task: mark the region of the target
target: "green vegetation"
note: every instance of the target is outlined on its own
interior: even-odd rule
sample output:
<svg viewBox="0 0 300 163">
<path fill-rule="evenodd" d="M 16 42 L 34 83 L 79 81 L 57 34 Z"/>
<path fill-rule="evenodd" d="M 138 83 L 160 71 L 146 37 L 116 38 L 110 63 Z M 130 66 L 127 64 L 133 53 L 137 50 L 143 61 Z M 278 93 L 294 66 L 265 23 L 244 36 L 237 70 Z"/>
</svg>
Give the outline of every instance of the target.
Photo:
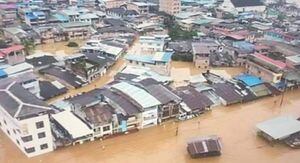
<svg viewBox="0 0 300 163">
<path fill-rule="evenodd" d="M 234 19 L 235 17 L 233 14 L 229 13 L 225 13 L 222 18 L 225 19 Z"/>
<path fill-rule="evenodd" d="M 5 48 L 9 47 L 8 46 L 7 43 L 3 40 L 0 40 L 0 49 Z"/>
<path fill-rule="evenodd" d="M 30 55 L 32 51 L 33 52 L 35 48 L 35 45 L 33 40 L 32 40 L 24 39 L 26 40 L 22 40 L 21 43 L 24 47 L 24 52 L 25 50 L 26 55 Z"/>
<path fill-rule="evenodd" d="M 197 36 L 197 32 L 195 31 L 186 31 L 181 29 L 179 25 L 176 25 L 170 28 L 169 29 L 169 33 L 168 33 L 172 40 L 184 40 L 193 39 L 194 36 Z"/>
<path fill-rule="evenodd" d="M 277 19 L 281 22 L 287 17 L 282 13 L 280 13 L 277 17 Z"/>
<path fill-rule="evenodd" d="M 164 24 L 167 29 L 168 29 L 168 33 L 172 40 L 182 40 L 191 39 L 194 37 L 192 36 L 197 36 L 197 32 L 193 31 L 186 31 L 181 29 L 179 25 L 175 22 L 174 17 L 164 13 L 159 13 L 164 16 Z"/>
<path fill-rule="evenodd" d="M 69 47 L 78 47 L 79 45 L 75 42 L 70 42 L 66 45 Z"/>
<path fill-rule="evenodd" d="M 190 54 L 176 54 L 176 53 L 172 55 L 172 59 L 173 61 L 177 61 L 192 62 L 193 60 L 193 56 Z"/>
</svg>

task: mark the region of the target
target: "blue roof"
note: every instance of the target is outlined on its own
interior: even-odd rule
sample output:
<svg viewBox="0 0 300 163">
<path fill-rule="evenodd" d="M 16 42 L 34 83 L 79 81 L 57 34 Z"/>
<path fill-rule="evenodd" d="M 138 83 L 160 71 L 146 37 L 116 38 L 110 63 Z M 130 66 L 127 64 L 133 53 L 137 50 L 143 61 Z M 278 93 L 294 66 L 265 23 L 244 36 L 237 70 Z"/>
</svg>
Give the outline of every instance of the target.
<svg viewBox="0 0 300 163">
<path fill-rule="evenodd" d="M 246 41 L 237 41 L 233 42 L 233 47 L 235 47 L 241 50 L 243 50 L 249 52 L 249 53 L 254 51 L 255 47 L 255 45 Z"/>
<path fill-rule="evenodd" d="M 0 78 L 6 78 L 7 76 L 6 72 L 4 70 L 0 69 Z"/>
<path fill-rule="evenodd" d="M 45 16 L 45 13 L 42 11 L 34 11 L 33 14 L 37 16 Z"/>
<path fill-rule="evenodd" d="M 28 13 L 26 16 L 27 18 L 31 20 L 34 19 L 38 19 L 38 17 L 31 12 L 32 13 Z"/>
<path fill-rule="evenodd" d="M 63 22 L 69 21 L 69 18 L 66 16 L 65 15 L 56 13 L 56 14 L 53 15 L 53 17 L 54 17 L 60 21 Z"/>
<path fill-rule="evenodd" d="M 171 58 L 173 54 L 173 52 L 156 52 L 152 59 L 153 61 L 166 62 L 170 62 L 171 60 Z"/>
<path fill-rule="evenodd" d="M 258 85 L 263 83 L 263 82 L 259 77 L 247 74 L 242 74 L 237 76 L 234 78 L 241 81 L 248 86 L 252 87 L 253 86 Z"/>
<path fill-rule="evenodd" d="M 141 62 L 154 64 L 155 62 L 153 59 L 153 57 L 149 55 L 133 55 L 129 54 L 125 56 L 125 59 L 128 60 Z"/>
</svg>

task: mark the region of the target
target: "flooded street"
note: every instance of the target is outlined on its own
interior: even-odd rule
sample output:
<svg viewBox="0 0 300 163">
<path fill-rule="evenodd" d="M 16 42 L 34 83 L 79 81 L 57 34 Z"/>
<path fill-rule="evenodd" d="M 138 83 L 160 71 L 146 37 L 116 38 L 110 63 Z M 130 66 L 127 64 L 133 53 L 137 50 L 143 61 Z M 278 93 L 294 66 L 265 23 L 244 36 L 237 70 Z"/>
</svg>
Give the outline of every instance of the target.
<svg viewBox="0 0 300 163">
<path fill-rule="evenodd" d="M 79 49 L 83 44 L 84 46 L 85 40 L 73 40 L 69 42 L 75 42 L 80 46 L 76 47 L 71 47 L 65 46 L 69 43 L 66 41 L 62 42 L 50 43 L 45 44 L 37 45 L 35 49 L 37 51 L 41 51 L 54 54 L 55 55 L 68 55 L 78 53 Z"/>
<path fill-rule="evenodd" d="M 142 130 L 136 133 L 117 137 L 101 141 L 90 142 L 84 144 L 61 149 L 48 154 L 28 159 L 1 131 L 0 136 L 0 162 L 20 162 L 24 163 L 41 162 L 49 163 L 60 162 L 96 162 L 107 163 L 122 162 L 139 163 L 166 162 L 191 163 L 195 162 L 218 163 L 248 162 L 251 163 L 255 162 L 274 163 L 300 163 L 300 150 L 293 150 L 284 145 L 278 144 L 272 146 L 263 139 L 256 136 L 255 129 L 255 124 L 264 120 L 284 114 L 293 114 L 300 115 L 300 99 L 300 90 L 295 91 L 286 93 L 282 107 L 274 104 L 275 99 L 279 101 L 281 97 L 271 97 L 245 104 L 241 104 L 213 110 L 213 111 L 191 120 L 180 122 L 178 136 L 175 137 L 176 123 L 168 122 L 166 124 Z M 194 160 L 189 157 L 186 150 L 186 141 L 195 136 L 211 135 L 216 134 L 222 138 L 223 148 L 223 152 L 221 156 L 212 158 L 198 159 Z"/>
<path fill-rule="evenodd" d="M 286 114 L 300 115 L 300 90 L 285 93 L 283 107 L 278 106 L 281 96 L 275 97 L 270 97 L 244 104 L 240 104 L 227 107 L 221 107 L 198 117 L 190 120 L 177 123 L 172 121 L 134 133 L 100 141 L 100 140 L 60 149 L 47 154 L 28 159 L 9 139 L 1 130 L 0 133 L 0 163 L 57 163 L 61 162 L 80 163 L 92 163 L 96 162 L 103 163 L 113 163 L 117 162 L 124 163 L 167 163 L 194 163 L 198 162 L 215 163 L 251 163 L 255 162 L 272 163 L 300 163 L 300 150 L 293 150 L 284 145 L 278 144 L 272 146 L 263 139 L 256 136 L 255 125 L 259 122 L 264 121 L 270 118 Z M 217 135 L 221 137 L 223 145 L 222 155 L 218 157 L 199 159 L 191 159 L 186 150 L 186 142 L 192 138 L 198 136 L 204 136 L 207 135 Z M 113 76 L 125 66 L 124 59 L 119 59 L 115 65 L 102 77 L 90 84 L 81 88 L 74 90 L 70 90 L 67 94 L 48 101 L 50 103 L 60 99 L 65 98 L 100 87 L 113 80 Z M 197 75 L 202 71 L 195 68 L 192 63 L 184 62 L 172 62 L 171 67 L 172 71 L 171 75 L 178 81 L 186 79 L 189 75 Z M 236 75 L 244 71 L 244 68 L 221 68 L 229 75 Z M 65 43 L 61 43 L 62 48 L 65 49 Z M 47 50 L 42 49 L 47 52 L 51 52 L 51 48 Z M 178 125 L 178 134 L 176 137 L 176 129 Z M 71 50 L 70 52 L 63 51 L 67 54 L 72 54 Z M 214 68 L 214 70 L 220 70 L 220 68 Z M 52 48 L 56 48 L 55 44 Z M 72 50 L 76 51 L 76 48 Z M 53 52 L 59 49 L 53 50 Z M 275 105 L 274 101 L 277 101 Z"/>
</svg>

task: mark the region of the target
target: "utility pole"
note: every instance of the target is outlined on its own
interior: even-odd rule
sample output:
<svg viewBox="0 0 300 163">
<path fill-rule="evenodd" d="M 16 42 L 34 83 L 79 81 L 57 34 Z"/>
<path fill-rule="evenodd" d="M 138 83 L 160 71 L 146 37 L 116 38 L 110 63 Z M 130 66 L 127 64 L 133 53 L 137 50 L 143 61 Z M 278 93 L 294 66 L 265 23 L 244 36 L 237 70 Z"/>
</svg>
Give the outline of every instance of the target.
<svg viewBox="0 0 300 163">
<path fill-rule="evenodd" d="M 176 123 L 176 130 L 175 135 L 178 136 L 179 125 L 177 121 Z"/>
</svg>

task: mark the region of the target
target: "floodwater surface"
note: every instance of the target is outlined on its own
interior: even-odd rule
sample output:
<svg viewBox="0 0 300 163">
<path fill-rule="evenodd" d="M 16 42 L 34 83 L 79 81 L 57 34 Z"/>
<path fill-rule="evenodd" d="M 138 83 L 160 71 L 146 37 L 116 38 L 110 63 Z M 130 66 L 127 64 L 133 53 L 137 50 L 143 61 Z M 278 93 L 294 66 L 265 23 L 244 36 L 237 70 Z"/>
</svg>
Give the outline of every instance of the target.
<svg viewBox="0 0 300 163">
<path fill-rule="evenodd" d="M 50 153 L 32 158 L 28 158 L 7 138 L 3 132 L 0 132 L 0 163 L 9 162 L 32 163 L 37 162 L 54 163 L 58 162 L 83 163 L 90 163 L 94 162 L 105 163 L 114 163 L 118 162 L 125 163 L 151 163 L 155 162 L 164 163 L 192 163 L 196 162 L 215 163 L 252 163 L 256 162 L 269 163 L 300 163 L 300 150 L 294 150 L 282 144 L 275 144 L 273 146 L 260 137 L 256 136 L 255 125 L 260 122 L 276 116 L 289 114 L 296 115 L 300 115 L 300 90 L 285 93 L 284 101 L 282 107 L 279 106 L 279 102 L 273 102 L 281 100 L 281 96 L 266 98 L 248 103 L 219 108 L 190 120 L 177 123 L 171 121 L 161 125 L 142 130 L 138 132 L 101 141 L 99 140 L 83 144 L 60 149 Z M 186 142 L 191 138 L 206 135 L 217 135 L 221 137 L 223 145 L 222 155 L 218 157 L 199 159 L 191 159 L 186 150 Z M 177 124 L 179 129 L 178 135 L 176 137 L 176 128 Z"/>
</svg>

